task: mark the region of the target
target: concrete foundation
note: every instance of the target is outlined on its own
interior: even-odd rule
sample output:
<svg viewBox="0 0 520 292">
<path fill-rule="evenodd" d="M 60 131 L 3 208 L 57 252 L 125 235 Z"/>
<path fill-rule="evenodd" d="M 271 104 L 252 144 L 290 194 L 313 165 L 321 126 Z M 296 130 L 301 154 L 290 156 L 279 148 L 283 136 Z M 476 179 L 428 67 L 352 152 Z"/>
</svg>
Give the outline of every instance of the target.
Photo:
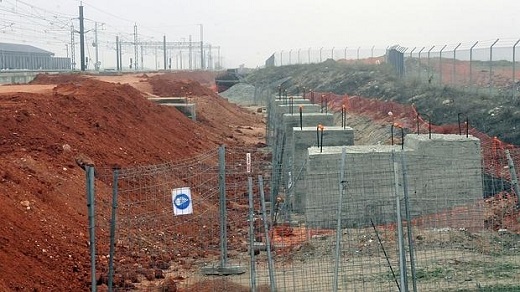
<svg viewBox="0 0 520 292">
<path fill-rule="evenodd" d="M 159 104 L 166 106 L 170 106 L 174 107 L 193 120 L 196 120 L 196 105 L 192 103 L 187 103 L 187 98 L 185 97 L 149 97 L 148 100 L 152 101 Z"/>
<path fill-rule="evenodd" d="M 301 98 L 296 98 L 292 99 L 292 101 L 289 99 L 283 99 L 285 98 L 280 99 L 276 98 L 278 99 L 273 100 L 273 103 L 274 107 L 277 107 L 281 105 L 288 105 L 286 106 L 292 105 L 297 107 L 300 105 L 305 105 L 312 104 L 310 100 Z"/>
<path fill-rule="evenodd" d="M 285 188 L 289 189 L 293 181 L 292 177 L 293 153 L 294 146 L 293 137 L 293 128 L 300 126 L 300 115 L 283 114 L 282 119 L 282 129 L 281 127 L 282 135 L 279 137 L 285 137 L 285 142 L 283 145 L 283 155 L 282 166 L 283 180 Z M 315 127 L 319 124 L 326 126 L 333 126 L 333 114 L 315 113 L 306 113 L 302 114 L 302 118 L 301 122 L 304 127 Z"/>
<path fill-rule="evenodd" d="M 196 120 L 196 105 L 191 103 L 190 104 L 168 103 L 163 103 L 162 105 L 166 106 L 170 106 L 174 107 L 183 113 L 188 117 L 192 119 L 192 120 Z"/>
<path fill-rule="evenodd" d="M 412 217 L 416 219 L 424 218 L 433 221 L 440 217 L 453 216 L 457 210 L 465 210 L 457 213 L 473 212 L 466 220 L 453 220 L 449 225 L 459 224 L 464 228 L 481 227 L 483 223 L 481 213 L 473 207 L 483 197 L 480 146 L 478 138 L 453 135 L 432 134 L 432 140 L 426 135 L 406 135 L 404 150 L 400 145 L 366 146 L 346 146 L 345 181 L 345 192 L 341 211 L 342 225 L 352 227 L 370 225 L 372 220 L 376 225 L 396 221 L 396 192 L 403 198 L 403 171 L 406 171 L 407 185 Z M 308 149 L 305 185 L 307 193 L 301 196 L 305 198 L 304 209 L 308 224 L 325 228 L 333 228 L 337 223 L 341 155 L 342 147 L 323 147 L 322 152 L 317 146 Z M 429 222 L 432 227 L 443 227 L 441 221 Z M 405 170 L 401 166 L 401 152 L 405 158 Z M 398 187 L 396 191 L 396 178 Z"/>
<path fill-rule="evenodd" d="M 323 143 L 323 147 L 336 146 L 345 146 L 354 145 L 354 132 L 352 128 L 346 127 L 329 126 L 324 128 L 323 133 L 323 139 L 320 139 L 322 131 L 317 131 L 317 127 L 293 127 L 292 159 L 292 178 L 293 176 L 292 187 L 290 193 L 292 208 L 293 211 L 298 212 L 302 212 L 305 208 L 305 197 L 306 192 L 305 187 L 306 165 L 309 147 L 317 147 L 319 143 Z"/>
<path fill-rule="evenodd" d="M 149 100 L 159 104 L 170 103 L 177 104 L 186 103 L 184 104 L 188 103 L 186 97 L 148 97 L 148 101 Z"/>
<path fill-rule="evenodd" d="M 281 104 L 283 105 L 278 105 L 276 108 L 276 113 L 278 118 L 280 117 L 284 114 L 288 114 L 299 115 L 300 106 L 301 106 L 302 112 L 303 113 L 319 113 L 320 109 L 319 105 L 309 104 L 301 105 L 302 104 L 286 105 Z"/>
</svg>

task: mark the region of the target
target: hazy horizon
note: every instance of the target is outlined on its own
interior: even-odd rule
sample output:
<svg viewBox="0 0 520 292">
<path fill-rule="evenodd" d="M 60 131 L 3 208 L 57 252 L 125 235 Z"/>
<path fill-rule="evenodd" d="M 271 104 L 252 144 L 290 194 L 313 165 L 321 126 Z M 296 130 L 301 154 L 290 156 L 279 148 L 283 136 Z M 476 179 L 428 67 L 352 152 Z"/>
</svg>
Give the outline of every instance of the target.
<svg viewBox="0 0 520 292">
<path fill-rule="evenodd" d="M 94 25 L 98 23 L 99 58 L 102 68 L 115 67 L 115 39 L 118 35 L 125 43 L 123 60 L 125 65 L 133 55 L 134 25 L 137 26 L 139 42 L 162 42 L 163 35 L 170 41 L 188 41 L 190 36 L 193 42 L 200 41 L 200 23 L 204 31 L 204 43 L 219 47 L 223 66 L 230 68 L 243 64 L 247 67 L 263 66 L 265 60 L 274 53 L 311 49 L 315 50 L 336 48 L 337 52 L 346 48 L 381 49 L 397 44 L 410 48 L 448 45 L 448 49 L 461 42 L 465 47 L 479 40 L 479 46 L 485 46 L 500 37 L 502 44 L 513 44 L 520 35 L 515 29 L 519 23 L 515 14 L 520 10 L 520 1 L 500 0 L 494 2 L 461 0 L 455 1 L 440 0 L 422 1 L 403 0 L 399 1 L 326 1 L 322 2 L 289 0 L 283 1 L 236 1 L 230 0 L 212 1 L 206 0 L 196 1 L 113 1 L 89 0 L 82 2 L 84 9 L 87 48 L 86 53 L 90 60 L 94 60 Z M 60 57 L 70 53 L 70 24 L 78 29 L 78 8 L 80 0 L 56 0 L 51 3 L 41 0 L 26 1 L 2 0 L 0 4 L 0 42 L 6 42 L 30 44 L 53 52 Z M 147 67 L 162 66 L 162 53 L 150 48 L 145 48 L 142 53 Z M 172 67 L 178 66 L 181 59 L 187 68 L 187 51 L 170 53 L 170 57 L 176 58 Z M 76 59 L 79 59 L 79 47 L 75 47 Z M 79 36 L 75 34 L 75 42 L 79 45 Z M 201 58 L 194 55 L 192 62 Z"/>
</svg>

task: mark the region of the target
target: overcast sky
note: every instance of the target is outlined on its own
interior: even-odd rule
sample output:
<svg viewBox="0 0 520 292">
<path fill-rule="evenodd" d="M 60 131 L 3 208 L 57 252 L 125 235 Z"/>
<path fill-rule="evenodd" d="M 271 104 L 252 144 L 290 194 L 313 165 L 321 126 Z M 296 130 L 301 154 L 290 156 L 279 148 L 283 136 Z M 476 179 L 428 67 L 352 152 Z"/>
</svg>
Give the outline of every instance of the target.
<svg viewBox="0 0 520 292">
<path fill-rule="evenodd" d="M 141 40 L 161 41 L 164 34 L 169 41 L 188 40 L 190 34 L 194 42 L 200 40 L 198 23 L 204 26 L 204 41 L 220 47 L 224 66 L 235 67 L 242 63 L 251 68 L 259 66 L 274 52 L 313 48 L 373 47 L 382 48 L 397 44 L 407 47 L 479 42 L 484 44 L 498 38 L 512 42 L 520 37 L 520 0 L 427 0 L 363 0 L 359 1 L 339 0 L 318 1 L 304 0 L 254 0 L 149 0 L 145 1 L 125 0 L 83 0 L 85 18 L 104 24 L 100 32 L 101 42 L 114 42 L 115 34 L 121 34 L 124 39 L 131 41 L 135 22 Z M 49 14 L 56 13 L 72 16 L 77 15 L 80 2 L 76 0 L 25 0 L 21 2 L 14 0 L 0 0 L 0 20 L 3 13 L 1 9 L 12 9 L 13 5 L 17 6 L 17 14 L 28 8 L 24 3 L 47 9 Z M 16 24 L 6 28 L 10 23 L 0 22 L 0 41 L 7 34 L 6 41 L 14 40 L 16 31 Z M 111 53 L 107 44 L 101 56 L 109 61 Z M 87 28 L 93 29 L 93 22 L 87 22 Z M 58 55 L 63 55 L 65 51 L 64 44 Z"/>
</svg>

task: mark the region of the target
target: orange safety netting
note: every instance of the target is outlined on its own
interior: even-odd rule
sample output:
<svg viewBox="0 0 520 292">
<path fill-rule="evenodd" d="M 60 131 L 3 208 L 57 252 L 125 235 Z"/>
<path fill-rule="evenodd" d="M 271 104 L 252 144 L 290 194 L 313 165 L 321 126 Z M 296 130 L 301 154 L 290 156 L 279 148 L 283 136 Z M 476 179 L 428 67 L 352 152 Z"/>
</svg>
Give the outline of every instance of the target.
<svg viewBox="0 0 520 292">
<path fill-rule="evenodd" d="M 520 147 L 503 142 L 496 137 L 492 137 L 472 127 L 464 121 L 462 125 L 456 124 L 432 125 L 426 114 L 419 114 L 413 105 L 406 105 L 391 101 L 384 101 L 373 98 L 367 98 L 358 96 L 340 95 L 332 93 L 319 92 L 315 92 L 313 97 L 319 96 L 321 100 L 333 111 L 341 111 L 343 107 L 348 111 L 356 114 L 363 115 L 375 120 L 386 121 L 390 123 L 396 123 L 400 126 L 412 132 L 426 133 L 451 134 L 466 134 L 466 128 L 468 134 L 480 139 L 483 158 L 483 163 L 486 173 L 495 177 L 510 180 L 510 174 L 507 165 L 507 158 L 505 150 L 509 150 L 513 161 L 516 166 L 520 165 Z"/>
</svg>

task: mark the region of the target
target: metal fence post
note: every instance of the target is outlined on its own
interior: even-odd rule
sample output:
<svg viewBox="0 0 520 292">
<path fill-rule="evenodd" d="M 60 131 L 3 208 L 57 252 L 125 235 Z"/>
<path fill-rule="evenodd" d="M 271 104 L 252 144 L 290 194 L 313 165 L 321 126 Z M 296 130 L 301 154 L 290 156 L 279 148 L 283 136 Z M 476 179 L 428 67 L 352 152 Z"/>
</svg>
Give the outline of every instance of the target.
<svg viewBox="0 0 520 292">
<path fill-rule="evenodd" d="M 414 47 L 410 52 L 409 55 L 409 60 L 410 58 L 409 64 L 411 61 L 413 65 L 412 59 L 413 61 L 413 53 L 416 49 L 418 47 Z M 405 64 L 405 69 L 407 68 Z M 411 70 L 410 71 L 411 73 Z"/>
<path fill-rule="evenodd" d="M 490 95 L 492 94 L 492 90 L 494 85 L 493 82 L 493 76 L 492 78 L 493 71 L 492 73 L 493 65 L 493 47 L 499 40 L 500 39 L 496 39 L 492 44 L 490 47 L 490 51 L 489 68 L 489 91 Z"/>
<path fill-rule="evenodd" d="M 401 209 L 400 202 L 400 197 L 399 193 L 400 191 L 399 176 L 398 169 L 399 165 L 397 161 L 395 161 L 395 150 L 392 154 L 394 177 L 395 196 L 396 202 L 396 216 L 398 235 L 399 264 L 400 276 L 400 283 L 401 291 L 408 291 L 406 259 L 403 230 L 402 221 Z"/>
<path fill-rule="evenodd" d="M 266 244 L 268 261 L 269 272 L 270 284 L 270 292 L 277 292 L 276 286 L 275 275 L 274 265 L 271 252 L 271 245 L 269 233 L 269 228 L 266 213 L 265 198 L 263 182 L 263 178 L 260 174 L 258 177 L 259 182 L 260 196 L 262 212 L 262 217 L 264 228 Z M 271 206 L 271 209 L 275 206 Z"/>
<path fill-rule="evenodd" d="M 419 60 L 418 68 L 418 72 L 419 80 L 422 84 L 421 73 L 422 69 L 421 68 L 422 63 L 421 60 L 421 55 L 422 51 L 426 48 L 424 47 L 422 47 L 418 54 L 418 62 Z"/>
<path fill-rule="evenodd" d="M 86 171 L 87 205 L 88 210 L 89 230 L 90 258 L 91 258 L 91 291 L 93 292 L 97 291 L 96 280 L 96 259 L 95 236 L 95 201 L 94 176 L 95 170 L 93 166 L 86 165 Z"/>
<path fill-rule="evenodd" d="M 453 53 L 453 69 L 452 80 L 452 84 L 455 86 L 456 67 L 456 51 L 461 45 L 461 43 L 460 43 L 454 48 Z"/>
<path fill-rule="evenodd" d="M 225 146 L 221 145 L 219 148 L 219 190 L 220 220 L 220 244 L 221 254 L 220 263 L 220 267 L 223 268 L 227 266 L 227 229 L 226 206 L 226 198 L 225 175 Z"/>
<path fill-rule="evenodd" d="M 441 49 L 439 53 L 439 84 L 441 85 L 443 84 L 443 80 L 442 79 L 443 77 L 442 68 L 443 70 L 442 65 L 443 61 L 442 60 L 442 55 L 443 51 L 447 46 L 448 45 L 444 45 Z"/>
<path fill-rule="evenodd" d="M 515 166 L 510 154 L 509 150 L 505 150 L 508 162 L 509 169 L 511 178 L 511 184 L 516 194 L 517 198 L 517 208 L 520 207 L 520 188 L 518 184 L 518 179 L 516 173 Z"/>
<path fill-rule="evenodd" d="M 109 291 L 113 291 L 113 282 L 114 266 L 115 240 L 116 216 L 118 192 L 118 184 L 119 168 L 113 168 L 113 188 L 112 205 L 112 209 L 110 229 L 110 240 L 109 263 L 108 287 Z"/>
<path fill-rule="evenodd" d="M 428 56 L 427 54 L 428 61 L 427 59 L 428 69 L 428 75 L 427 77 L 429 81 L 430 84 L 431 82 L 431 77 L 433 76 L 430 76 L 431 66 L 430 61 L 431 60 L 430 56 L 431 52 L 435 47 L 436 46 L 432 46 L 428 51 Z M 433 72 L 431 73 L 432 75 L 433 73 Z"/>
<path fill-rule="evenodd" d="M 473 87 L 472 80 L 472 75 L 473 57 L 473 51 L 474 47 L 478 44 L 478 41 L 476 41 L 470 48 L 470 52 L 469 75 L 469 88 L 471 89 L 472 85 Z"/>
<path fill-rule="evenodd" d="M 407 172 L 405 152 L 404 149 L 401 152 L 401 160 L 402 182 L 404 196 L 405 210 L 405 216 L 407 223 L 407 234 L 410 263 L 412 281 L 413 291 L 417 292 L 417 285 L 416 280 L 417 282 L 415 262 L 414 246 L 412 230 L 411 222 L 410 207 L 408 188 L 407 179 Z"/>
<path fill-rule="evenodd" d="M 255 240 L 254 227 L 254 208 L 253 199 L 252 178 L 248 177 L 249 211 L 249 239 L 250 259 L 251 263 L 250 264 L 250 278 L 251 292 L 256 292 L 256 263 L 254 245 Z"/>
<path fill-rule="evenodd" d="M 512 95 L 513 103 L 515 100 L 517 88 L 516 81 L 516 47 L 520 41 L 520 39 L 518 40 L 517 40 L 513 46 L 512 63 L 512 80 L 513 84 L 512 89 Z"/>
<path fill-rule="evenodd" d="M 340 254 L 342 235 L 342 227 L 341 229 L 342 222 L 341 218 L 342 214 L 342 202 L 346 185 L 345 176 L 345 167 L 346 149 L 344 146 L 342 149 L 342 154 L 340 171 L 339 192 L 338 205 L 337 224 L 336 233 L 335 266 L 333 280 L 333 291 L 336 292 L 338 291 L 339 268 L 340 264 Z"/>
</svg>

